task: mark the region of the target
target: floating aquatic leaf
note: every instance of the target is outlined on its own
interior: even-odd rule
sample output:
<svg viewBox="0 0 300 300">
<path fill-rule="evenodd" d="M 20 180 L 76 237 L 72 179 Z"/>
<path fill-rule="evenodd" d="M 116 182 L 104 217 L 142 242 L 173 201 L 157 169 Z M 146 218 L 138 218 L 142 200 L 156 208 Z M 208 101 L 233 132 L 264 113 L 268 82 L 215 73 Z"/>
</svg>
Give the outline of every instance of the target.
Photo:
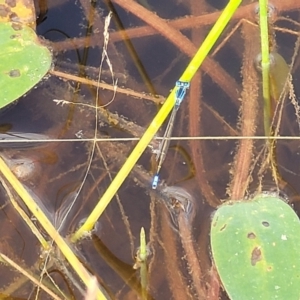
<svg viewBox="0 0 300 300">
<path fill-rule="evenodd" d="M 7 23 L 0 23 L 0 109 L 11 103 L 26 93 L 40 81 L 48 71 L 51 65 L 52 58 L 49 49 L 41 44 L 34 30 L 27 26 L 20 23 L 9 22 Z"/>
<path fill-rule="evenodd" d="M 35 22 L 36 18 L 34 5 L 34 1 L 32 0 L 0 0 L 0 22 L 20 22 L 33 28 L 35 28 Z"/>
<path fill-rule="evenodd" d="M 256 197 L 253 200 L 227 203 L 221 206 L 214 215 L 211 228 L 211 243 L 213 258 L 222 282 L 231 299 L 290 299 L 300 299 L 300 223 L 298 217 L 289 205 L 277 197 L 263 194 Z"/>
</svg>

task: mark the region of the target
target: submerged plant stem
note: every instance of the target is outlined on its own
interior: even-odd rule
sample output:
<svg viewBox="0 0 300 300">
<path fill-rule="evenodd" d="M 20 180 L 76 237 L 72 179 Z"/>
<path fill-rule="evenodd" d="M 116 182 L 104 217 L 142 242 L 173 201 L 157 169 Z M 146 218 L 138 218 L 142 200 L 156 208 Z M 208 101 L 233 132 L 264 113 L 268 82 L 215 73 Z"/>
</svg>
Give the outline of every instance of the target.
<svg viewBox="0 0 300 300">
<path fill-rule="evenodd" d="M 169 25 L 167 21 L 161 18 L 155 14 L 149 11 L 134 1 L 122 0 L 115 0 L 112 2 L 116 3 L 137 16 L 139 18 L 146 22 L 177 47 L 180 51 L 184 53 L 189 57 L 193 58 L 197 51 L 197 47 L 184 35 L 180 31 Z M 237 84 L 233 78 L 215 61 L 208 56 L 207 56 L 202 66 L 204 71 L 209 74 L 214 81 L 220 86 L 231 99 L 235 99 L 238 95 L 237 92 L 239 89 Z M 235 5 L 238 6 L 241 0 L 237 0 Z M 232 7 L 234 2 L 235 1 L 231 1 Z M 224 12 L 223 16 L 226 14 Z"/>
<path fill-rule="evenodd" d="M 94 209 L 83 224 L 73 235 L 71 239 L 74 242 L 81 238 L 86 232 L 91 230 L 110 202 L 113 197 L 120 187 L 128 175 L 163 123 L 174 106 L 175 105 L 176 89 L 174 88 L 169 95 L 160 110 L 154 118 L 145 132 L 116 176 L 99 201 Z M 240 0 L 238 1 L 230 1 L 214 26 L 210 31 L 206 38 L 199 48 L 197 52 L 179 79 L 181 81 L 189 83 L 201 65 L 223 30 L 229 21 L 231 16 L 240 3 Z M 130 1 L 134 5 L 137 3 Z M 117 0 L 122 2 L 123 0 Z"/>
<path fill-rule="evenodd" d="M 90 282 L 90 275 L 80 262 L 73 251 L 66 242 L 60 235 L 54 227 L 50 221 L 44 213 L 38 206 L 32 198 L 28 192 L 8 167 L 5 163 L 1 157 L 0 160 L 0 170 L 3 175 L 14 189 L 43 227 L 45 230 L 56 244 L 74 269 L 78 275 L 86 285 Z M 97 299 L 106 299 L 100 290 L 101 289 L 97 289 Z"/>
<path fill-rule="evenodd" d="M 241 100 L 240 118 L 241 122 L 241 136 L 254 136 L 256 131 L 257 123 L 258 76 L 254 66 L 253 60 L 259 52 L 259 45 L 256 38 L 258 35 L 257 28 L 244 22 L 242 32 L 245 42 L 244 62 L 242 70 L 243 82 L 243 88 Z M 232 172 L 232 179 L 229 188 L 229 195 L 232 200 L 239 200 L 244 198 L 250 179 L 249 172 L 252 159 L 253 139 L 244 139 L 240 141 L 234 161 Z"/>
<path fill-rule="evenodd" d="M 178 217 L 178 223 L 180 235 L 183 247 L 185 251 L 189 272 L 193 280 L 193 287 L 196 291 L 197 295 L 196 299 L 205 299 L 205 290 L 202 284 L 202 279 L 203 281 L 201 269 L 198 257 L 195 248 L 194 237 L 192 236 L 191 227 L 187 218 L 184 211 L 180 210 Z"/>
</svg>

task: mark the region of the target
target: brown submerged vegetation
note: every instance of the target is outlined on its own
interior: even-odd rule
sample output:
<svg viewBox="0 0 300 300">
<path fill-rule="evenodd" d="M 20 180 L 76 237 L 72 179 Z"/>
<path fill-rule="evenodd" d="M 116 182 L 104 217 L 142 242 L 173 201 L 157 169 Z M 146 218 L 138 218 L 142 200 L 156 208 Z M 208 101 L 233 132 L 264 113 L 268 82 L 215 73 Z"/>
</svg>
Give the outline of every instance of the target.
<svg viewBox="0 0 300 300">
<path fill-rule="evenodd" d="M 156 168 L 153 151 L 158 148 L 160 139 L 153 140 L 100 219 L 90 237 L 73 246 L 75 252 L 84 265 L 96 278 L 109 299 L 227 299 L 210 258 L 209 237 L 211 214 L 223 201 L 247 198 L 259 190 L 276 191 L 293 202 L 296 209 L 299 191 L 299 115 L 297 83 L 299 70 L 299 61 L 300 3 L 291 0 L 287 1 L 273 0 L 278 15 L 272 26 L 275 33 L 276 52 L 283 56 L 290 68 L 288 83 L 277 101 L 273 124 L 275 142 L 269 147 L 263 135 L 261 79 L 253 63 L 260 48 L 259 34 L 253 1 L 243 1 L 217 44 L 193 80 L 187 95 L 177 115 L 173 139 L 161 173 L 162 182 L 156 191 L 151 189 L 151 181 Z M 151 2 L 152 11 L 133 0 L 80 1 L 77 5 L 68 0 L 57 2 L 40 1 L 40 15 L 45 16 L 48 7 L 49 20 L 39 25 L 54 53 L 54 67 L 47 78 L 3 115 L 2 133 L 15 135 L 23 128 L 49 141 L 3 144 L 1 155 L 10 166 L 59 231 L 66 239 L 89 214 L 118 171 L 188 63 L 220 14 L 219 10 L 212 5 L 213 1 L 185 1 Z M 82 299 L 85 288 L 54 245 L 49 253 L 43 253 L 33 234 L 15 210 L 9 198 L 18 198 L 1 178 L 1 234 L 0 251 L 29 272 L 41 283 L 56 293 L 58 299 Z M 1 275 L 0 294 L 3 299 L 53 299 L 25 276 L 4 264 L 0 266 Z M 139 246 L 140 227 L 145 227 L 150 254 L 148 258 L 147 289 L 142 288 L 139 270 L 133 269 L 134 257 Z M 103 54 L 105 17 L 113 10 L 106 58 L 100 70 L 99 66 Z M 74 25 L 74 31 L 68 27 L 72 13 L 80 16 L 81 25 Z M 55 28 L 55 20 L 51 21 L 52 11 L 61 19 L 61 28 Z M 113 85 L 118 79 L 118 89 Z M 37 139 L 27 134 L 26 138 Z M 43 230 L 36 224 L 43 236 Z M 70 12 L 61 12 L 70 8 Z"/>
</svg>

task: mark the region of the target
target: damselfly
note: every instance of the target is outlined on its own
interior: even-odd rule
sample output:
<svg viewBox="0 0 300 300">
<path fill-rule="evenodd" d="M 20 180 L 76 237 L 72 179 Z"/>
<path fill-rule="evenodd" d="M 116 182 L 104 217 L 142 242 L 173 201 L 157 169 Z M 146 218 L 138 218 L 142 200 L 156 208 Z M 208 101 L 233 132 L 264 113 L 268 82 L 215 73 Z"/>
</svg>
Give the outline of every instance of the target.
<svg viewBox="0 0 300 300">
<path fill-rule="evenodd" d="M 187 88 L 189 88 L 190 83 L 188 82 L 181 81 L 177 81 L 175 86 L 176 90 L 175 97 L 175 104 L 171 113 L 171 115 L 165 132 L 162 140 L 159 146 L 159 148 L 156 156 L 156 160 L 158 163 L 156 173 L 153 179 L 152 185 L 152 189 L 156 189 L 158 184 L 159 178 L 159 173 L 163 163 L 166 157 L 167 152 L 169 148 L 170 142 L 170 137 L 171 137 L 175 121 L 176 115 L 181 103 L 183 100 L 186 93 Z"/>
</svg>

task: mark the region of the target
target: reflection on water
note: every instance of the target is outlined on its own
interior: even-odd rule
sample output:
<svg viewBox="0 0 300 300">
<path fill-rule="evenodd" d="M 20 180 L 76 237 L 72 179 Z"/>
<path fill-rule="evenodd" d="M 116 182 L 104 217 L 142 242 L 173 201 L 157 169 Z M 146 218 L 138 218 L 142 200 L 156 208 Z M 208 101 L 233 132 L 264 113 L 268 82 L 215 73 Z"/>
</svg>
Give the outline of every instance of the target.
<svg viewBox="0 0 300 300">
<path fill-rule="evenodd" d="M 197 208 L 197 204 L 195 199 L 184 189 L 177 186 L 166 186 L 162 191 L 163 196 L 166 200 L 164 201 L 165 205 L 169 208 L 170 214 L 175 227 L 178 229 L 178 214 L 183 214 L 186 222 L 191 227 L 196 214 Z M 201 199 L 197 199 L 198 201 Z"/>
<path fill-rule="evenodd" d="M 189 139 L 173 139 L 160 173 L 161 182 L 156 191 L 150 188 L 155 169 L 154 154 L 149 149 L 145 152 L 99 220 L 91 237 L 73 246 L 88 271 L 97 276 L 98 281 L 111 299 L 142 299 L 142 290 L 139 270 L 133 270 L 135 252 L 139 245 L 140 228 L 144 226 L 151 255 L 148 259 L 148 279 L 147 299 L 226 299 L 226 295 L 221 293 L 217 276 L 211 266 L 209 244 L 210 216 L 214 209 L 233 195 L 251 196 L 260 186 L 285 194 L 297 205 L 299 197 L 299 140 L 277 140 L 272 158 L 276 165 L 277 183 L 267 161 L 269 150 L 264 139 L 251 140 L 251 148 L 240 137 L 250 128 L 242 122 L 250 115 L 257 122 L 251 129 L 257 136 L 263 132 L 261 92 L 259 75 L 254 67 L 258 35 L 256 26 L 244 22 L 238 30 L 230 33 L 236 22 L 236 18 L 225 32 L 226 38 L 206 61 L 201 75 L 197 75 L 178 113 L 173 135 Z M 11 140 L 1 145 L 1 156 L 63 236 L 67 238 L 90 213 L 134 147 L 136 141 L 103 141 L 93 144 L 92 138 L 128 138 L 141 136 L 159 107 L 155 102 L 130 96 L 130 91 L 149 92 L 149 82 L 142 81 L 150 78 L 154 91 L 166 97 L 207 32 L 206 25 L 215 22 L 215 9 L 208 0 L 194 4 L 172 1 L 167 5 L 157 0 L 148 3 L 157 15 L 171 19 L 160 35 L 132 13 L 128 13 L 121 0 L 118 5 L 110 4 L 120 16 L 118 22 L 112 21 L 108 51 L 116 76 L 129 91 L 127 95 L 117 93 L 114 101 L 107 107 L 99 107 L 96 120 L 95 99 L 99 106 L 109 102 L 113 92 L 100 89 L 98 100 L 96 88 L 51 75 L 1 116 L 0 139 Z M 55 58 L 54 65 L 57 70 L 97 80 L 103 39 L 104 16 L 109 12 L 105 2 L 68 1 L 58 2 L 48 3 L 49 10 L 44 21 L 38 26 L 38 32 L 51 40 Z M 29 269 L 39 278 L 44 265 L 50 275 L 45 276 L 45 283 L 53 287 L 49 276 L 53 278 L 69 299 L 81 299 L 83 287 L 54 245 L 48 258 L 40 260 L 40 246 L 25 223 L 21 220 L 8 199 L 5 189 L 1 188 L 0 226 L 1 230 L 0 250 Z M 297 117 L 299 56 L 292 57 L 297 37 L 292 31 L 299 32 L 299 25 L 282 18 L 288 15 L 298 21 L 299 7 L 295 4 L 286 9 L 278 3 L 280 19 L 275 24 L 277 51 L 291 67 L 295 96 L 290 102 L 288 95 L 281 101 L 274 119 L 280 136 L 299 136 L 299 126 Z M 1 271 L 7 274 L 1 281 L 1 293 L 33 299 L 39 292 L 39 299 L 49 299 L 26 280 L 18 278 L 17 272 L 1 265 Z M 168 35 L 168 25 L 178 29 L 178 43 L 172 44 L 164 34 Z M 117 32 L 125 27 L 135 51 L 122 41 L 123 36 Z M 246 1 L 240 15 L 247 18 L 254 6 Z M 110 84 L 109 68 L 105 63 L 101 79 Z M 257 111 L 246 111 L 244 105 L 246 101 L 257 104 Z M 182 32 L 192 40 L 191 44 L 182 45 Z M 151 144 L 152 149 L 158 149 L 158 139 Z M 244 187 L 234 184 L 242 178 Z M 73 141 L 56 141 L 55 139 L 76 139 Z M 243 163 L 248 161 L 250 166 L 243 168 Z M 186 14 L 191 17 L 175 20 Z M 194 17 L 206 13 L 203 19 Z M 17 143 L 19 139 L 32 141 Z M 42 235 L 47 236 L 37 223 Z M 257 34 L 247 35 L 247 30 Z M 31 213 L 21 205 L 31 218 Z"/>
</svg>

